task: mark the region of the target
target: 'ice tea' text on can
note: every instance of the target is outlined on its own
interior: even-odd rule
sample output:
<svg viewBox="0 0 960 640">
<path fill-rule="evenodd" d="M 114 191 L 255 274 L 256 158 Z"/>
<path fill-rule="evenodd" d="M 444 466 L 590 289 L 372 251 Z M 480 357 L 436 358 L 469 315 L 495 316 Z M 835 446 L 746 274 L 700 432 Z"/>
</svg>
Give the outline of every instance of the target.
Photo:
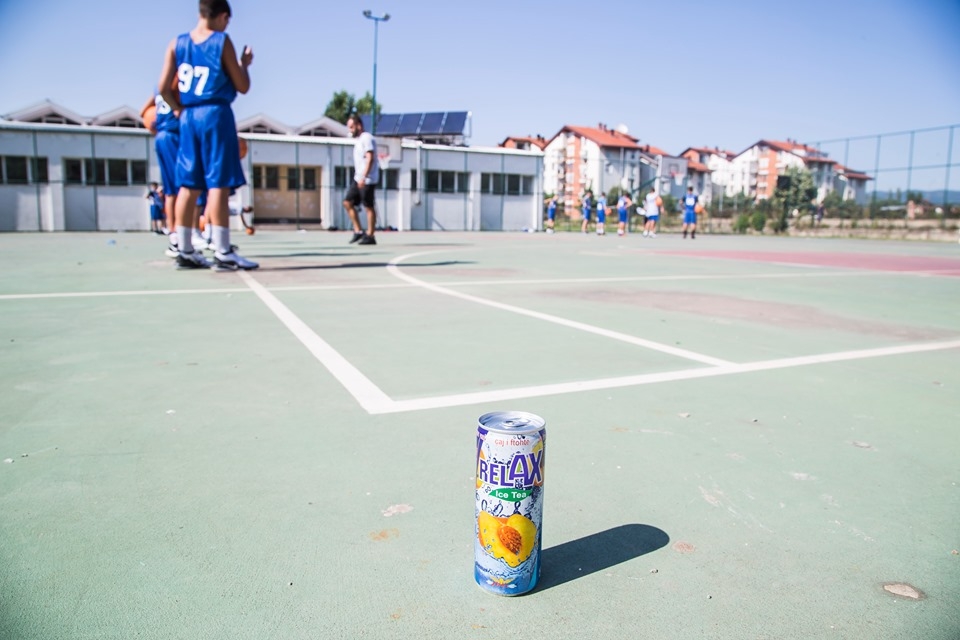
<svg viewBox="0 0 960 640">
<path fill-rule="evenodd" d="M 544 420 L 538 416 L 523 412 L 493 412 L 480 416 L 477 431 L 476 482 L 475 579 L 482 588 L 499 595 L 518 595 L 534 589 L 540 575 L 540 562 L 546 429 Z"/>
</svg>

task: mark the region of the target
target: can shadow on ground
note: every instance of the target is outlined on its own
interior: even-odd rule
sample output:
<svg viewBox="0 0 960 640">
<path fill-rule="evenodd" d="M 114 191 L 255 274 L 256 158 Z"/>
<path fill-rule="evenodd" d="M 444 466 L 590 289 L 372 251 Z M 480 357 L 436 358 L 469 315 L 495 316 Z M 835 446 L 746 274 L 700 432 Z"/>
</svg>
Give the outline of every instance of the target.
<svg viewBox="0 0 960 640">
<path fill-rule="evenodd" d="M 574 540 L 543 550 L 541 559 L 542 575 L 534 592 L 539 592 L 606 569 L 665 547 L 670 539 L 667 533 L 656 527 L 640 524 L 626 524 Z"/>
</svg>

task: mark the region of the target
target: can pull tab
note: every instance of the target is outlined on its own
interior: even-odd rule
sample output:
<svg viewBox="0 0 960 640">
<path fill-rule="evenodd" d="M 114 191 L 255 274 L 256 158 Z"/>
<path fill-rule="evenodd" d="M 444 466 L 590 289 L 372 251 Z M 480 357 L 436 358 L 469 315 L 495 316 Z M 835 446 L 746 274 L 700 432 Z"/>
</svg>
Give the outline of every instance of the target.
<svg viewBox="0 0 960 640">
<path fill-rule="evenodd" d="M 520 427 L 525 426 L 529 424 L 529 420 L 525 418 L 514 418 L 508 419 L 503 422 L 503 426 L 508 427 Z"/>
</svg>

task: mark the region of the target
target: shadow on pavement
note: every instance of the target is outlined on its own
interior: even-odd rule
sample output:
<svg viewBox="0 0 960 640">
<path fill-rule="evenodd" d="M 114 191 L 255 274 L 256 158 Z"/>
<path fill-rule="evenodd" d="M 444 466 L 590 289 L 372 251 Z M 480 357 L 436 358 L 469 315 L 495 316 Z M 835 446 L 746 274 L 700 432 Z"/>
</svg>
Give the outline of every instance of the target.
<svg viewBox="0 0 960 640">
<path fill-rule="evenodd" d="M 670 539 L 667 533 L 656 527 L 640 524 L 626 524 L 543 550 L 542 555 L 542 574 L 534 593 L 564 584 L 571 581 L 609 568 L 632 559 L 660 549 L 667 545 Z"/>
</svg>

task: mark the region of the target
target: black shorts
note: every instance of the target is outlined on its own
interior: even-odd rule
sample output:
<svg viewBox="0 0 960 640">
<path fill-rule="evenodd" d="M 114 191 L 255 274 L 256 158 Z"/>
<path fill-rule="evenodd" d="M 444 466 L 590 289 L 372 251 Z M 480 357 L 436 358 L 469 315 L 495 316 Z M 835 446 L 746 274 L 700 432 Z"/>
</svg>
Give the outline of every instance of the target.
<svg viewBox="0 0 960 640">
<path fill-rule="evenodd" d="M 346 194 L 344 199 L 349 202 L 355 207 L 362 203 L 367 209 L 375 209 L 375 192 L 376 186 L 373 184 L 364 185 L 361 189 L 356 181 L 353 181 L 349 189 Z"/>
</svg>

